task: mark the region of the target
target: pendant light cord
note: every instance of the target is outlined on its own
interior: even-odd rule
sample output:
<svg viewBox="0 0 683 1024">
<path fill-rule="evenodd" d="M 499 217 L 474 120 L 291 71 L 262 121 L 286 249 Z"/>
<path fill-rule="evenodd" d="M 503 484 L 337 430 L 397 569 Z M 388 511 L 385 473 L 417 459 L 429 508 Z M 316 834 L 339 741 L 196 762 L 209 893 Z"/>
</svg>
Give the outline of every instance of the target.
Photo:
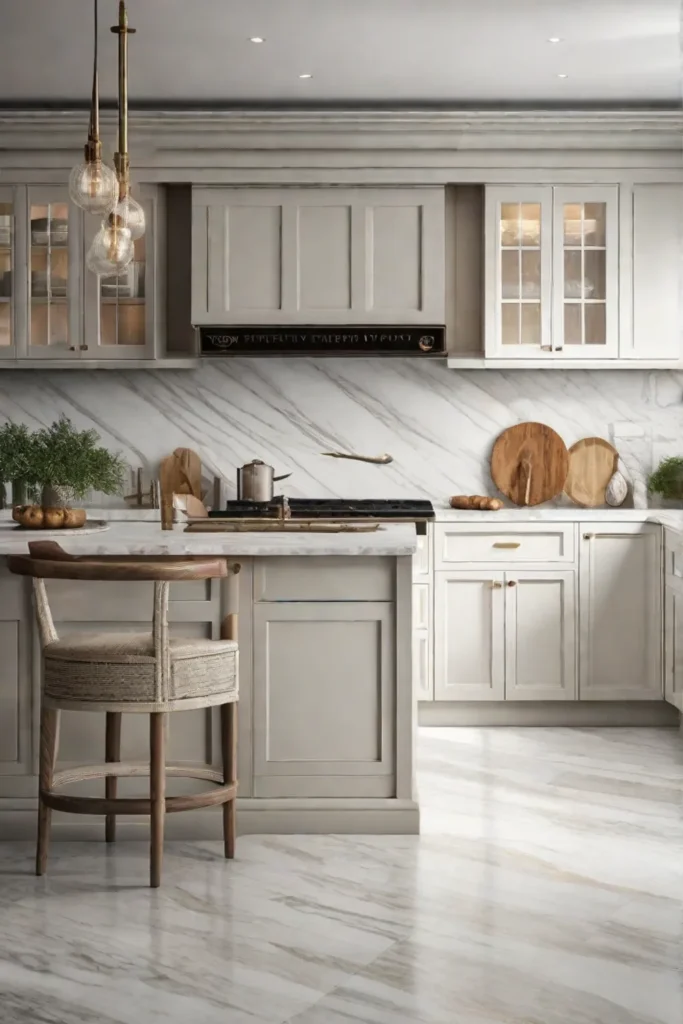
<svg viewBox="0 0 683 1024">
<path fill-rule="evenodd" d="M 93 139 L 99 140 L 99 94 L 98 71 L 98 0 L 94 0 L 94 41 L 93 78 L 90 123 L 90 134 Z"/>
</svg>

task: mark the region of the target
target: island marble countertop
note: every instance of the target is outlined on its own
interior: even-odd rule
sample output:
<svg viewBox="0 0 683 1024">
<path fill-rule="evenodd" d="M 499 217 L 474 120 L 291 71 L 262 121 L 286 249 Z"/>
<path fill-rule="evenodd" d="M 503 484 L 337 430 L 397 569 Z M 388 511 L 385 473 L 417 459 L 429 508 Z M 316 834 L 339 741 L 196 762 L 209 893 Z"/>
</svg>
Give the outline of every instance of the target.
<svg viewBox="0 0 683 1024">
<path fill-rule="evenodd" d="M 28 540 L 48 539 L 57 541 L 64 550 L 74 555 L 213 556 L 240 557 L 263 556 L 412 556 L 417 548 L 416 532 L 414 524 L 383 524 L 374 532 L 317 533 L 313 532 L 281 533 L 244 532 L 236 533 L 186 533 L 183 524 L 177 524 L 171 531 L 162 531 L 158 522 L 112 521 L 106 530 L 81 535 L 56 531 L 25 531 L 10 521 L 0 522 L 0 555 L 28 553 Z"/>
</svg>

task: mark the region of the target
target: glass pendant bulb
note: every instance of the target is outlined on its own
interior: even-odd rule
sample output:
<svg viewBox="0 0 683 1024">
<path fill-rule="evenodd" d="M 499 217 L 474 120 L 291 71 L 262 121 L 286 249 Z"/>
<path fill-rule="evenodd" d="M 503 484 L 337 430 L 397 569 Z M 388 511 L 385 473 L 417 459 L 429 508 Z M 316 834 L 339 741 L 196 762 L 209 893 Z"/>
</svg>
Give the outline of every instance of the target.
<svg viewBox="0 0 683 1024">
<path fill-rule="evenodd" d="M 107 273 L 116 274 L 126 267 L 132 260 L 134 255 L 134 245 L 130 230 L 120 224 L 114 214 L 110 214 L 108 218 L 104 221 L 93 241 L 86 257 L 86 263 L 93 272 L 103 275 Z"/>
<path fill-rule="evenodd" d="M 122 225 L 130 231 L 132 239 L 136 240 L 142 237 L 145 232 L 145 215 L 143 207 L 129 193 L 118 201 L 113 209 L 112 214 L 118 221 Z"/>
<path fill-rule="evenodd" d="M 81 209 L 90 214 L 101 215 L 109 213 L 118 202 L 119 187 L 115 171 L 98 159 L 86 160 L 72 168 L 69 179 L 69 192 L 71 200 Z"/>
</svg>

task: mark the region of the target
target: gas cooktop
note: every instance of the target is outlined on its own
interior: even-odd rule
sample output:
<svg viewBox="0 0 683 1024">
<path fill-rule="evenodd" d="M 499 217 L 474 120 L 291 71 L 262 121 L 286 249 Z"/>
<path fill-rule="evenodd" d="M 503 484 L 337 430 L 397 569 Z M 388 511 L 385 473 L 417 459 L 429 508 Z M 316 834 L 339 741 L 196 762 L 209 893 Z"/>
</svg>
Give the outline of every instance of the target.
<svg viewBox="0 0 683 1024">
<path fill-rule="evenodd" d="M 420 499 L 369 499 L 347 500 L 334 498 L 324 499 L 277 498 L 269 502 L 257 502 L 238 500 L 228 501 L 224 509 L 210 511 L 209 516 L 216 518 L 275 518 L 285 516 L 294 519 L 307 519 L 336 520 L 355 519 L 411 521 L 432 519 L 434 515 L 432 502 Z"/>
</svg>

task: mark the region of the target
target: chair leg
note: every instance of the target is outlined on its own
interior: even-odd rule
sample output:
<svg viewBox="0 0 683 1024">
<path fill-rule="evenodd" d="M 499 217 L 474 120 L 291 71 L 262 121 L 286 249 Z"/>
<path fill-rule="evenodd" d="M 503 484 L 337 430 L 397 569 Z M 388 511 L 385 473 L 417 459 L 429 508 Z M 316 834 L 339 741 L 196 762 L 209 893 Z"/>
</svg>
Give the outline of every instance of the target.
<svg viewBox="0 0 683 1024">
<path fill-rule="evenodd" d="M 221 737 L 224 780 L 225 784 L 237 781 L 237 702 L 222 704 L 220 710 L 221 718 Z M 223 805 L 224 855 L 226 859 L 233 859 L 235 854 L 236 830 L 236 797 Z"/>
<path fill-rule="evenodd" d="M 42 706 L 40 722 L 39 785 L 38 831 L 36 861 L 36 875 L 40 876 L 46 873 L 50 835 L 51 819 L 51 809 L 44 803 L 43 794 L 51 791 L 58 748 L 60 711 Z"/>
<path fill-rule="evenodd" d="M 106 712 L 105 762 L 109 763 L 120 762 L 121 726 L 122 716 L 121 712 Z M 108 813 L 105 820 L 105 838 L 107 843 L 114 843 L 116 835 L 116 816 Z M 105 778 L 105 795 L 107 799 L 115 799 L 117 795 L 117 777 L 113 776 Z"/>
<path fill-rule="evenodd" d="M 150 886 L 155 888 L 160 886 L 163 855 L 165 807 L 165 712 L 155 712 L 150 714 L 150 787 L 151 821 L 150 872 Z"/>
</svg>

